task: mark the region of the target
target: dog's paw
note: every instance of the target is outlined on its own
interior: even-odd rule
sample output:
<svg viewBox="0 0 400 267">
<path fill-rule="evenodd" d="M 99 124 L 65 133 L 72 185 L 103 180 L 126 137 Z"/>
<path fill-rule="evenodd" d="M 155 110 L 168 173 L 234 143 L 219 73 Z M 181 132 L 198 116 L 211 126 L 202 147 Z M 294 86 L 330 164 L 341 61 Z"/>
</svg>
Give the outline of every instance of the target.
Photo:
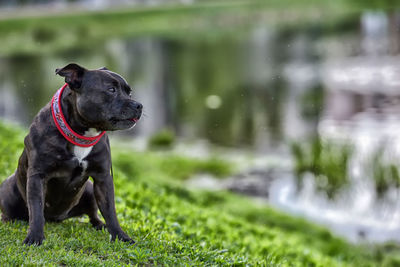
<svg viewBox="0 0 400 267">
<path fill-rule="evenodd" d="M 96 221 L 98 222 L 91 222 L 92 226 L 97 230 L 101 230 L 106 229 L 106 225 L 102 222 L 100 221 Z"/>
<path fill-rule="evenodd" d="M 125 237 L 122 238 L 118 237 L 118 239 L 124 242 L 131 244 L 135 244 L 135 241 L 129 237 L 125 238 Z"/>
<path fill-rule="evenodd" d="M 130 244 L 135 244 L 135 241 L 128 236 L 128 235 L 124 233 L 120 233 L 111 237 L 111 241 L 115 241 L 117 239 L 121 241 L 126 242 Z"/>
<path fill-rule="evenodd" d="M 33 234 L 29 233 L 23 242 L 24 244 L 29 245 L 41 245 L 44 239 L 44 235 L 38 234 Z"/>
<path fill-rule="evenodd" d="M 10 218 L 3 214 L 1 216 L 1 221 L 6 223 L 7 222 L 8 222 L 12 221 Z"/>
</svg>

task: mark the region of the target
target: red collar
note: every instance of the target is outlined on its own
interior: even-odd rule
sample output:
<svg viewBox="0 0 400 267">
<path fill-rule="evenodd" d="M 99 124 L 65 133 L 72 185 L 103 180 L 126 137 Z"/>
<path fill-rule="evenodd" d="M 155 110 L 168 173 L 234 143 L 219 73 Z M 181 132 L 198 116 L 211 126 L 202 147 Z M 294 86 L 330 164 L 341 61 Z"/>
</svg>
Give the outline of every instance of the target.
<svg viewBox="0 0 400 267">
<path fill-rule="evenodd" d="M 61 107 L 61 97 L 64 90 L 67 86 L 66 84 L 60 88 L 55 94 L 52 99 L 51 106 L 53 120 L 59 131 L 69 142 L 75 145 L 82 147 L 89 147 L 93 146 L 99 142 L 102 137 L 105 133 L 105 130 L 98 135 L 93 137 L 89 137 L 80 135 L 71 129 L 64 117 Z"/>
</svg>

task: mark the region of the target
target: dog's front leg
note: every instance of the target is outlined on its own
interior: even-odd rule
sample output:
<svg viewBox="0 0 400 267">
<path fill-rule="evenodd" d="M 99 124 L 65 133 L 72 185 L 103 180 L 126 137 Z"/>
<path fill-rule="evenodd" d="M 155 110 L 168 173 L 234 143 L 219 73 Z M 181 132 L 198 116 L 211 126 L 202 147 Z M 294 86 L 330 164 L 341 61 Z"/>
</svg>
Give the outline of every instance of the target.
<svg viewBox="0 0 400 267">
<path fill-rule="evenodd" d="M 27 236 L 23 243 L 29 245 L 33 244 L 40 245 L 44 239 L 44 225 L 45 221 L 44 216 L 44 180 L 42 176 L 38 174 L 32 175 L 28 174 L 27 187 L 27 202 L 29 214 L 29 228 Z"/>
<path fill-rule="evenodd" d="M 97 204 L 106 222 L 106 226 L 108 230 L 111 235 L 111 240 L 113 241 L 117 238 L 122 241 L 131 243 L 135 243 L 121 228 L 118 221 L 115 208 L 114 195 L 114 189 L 113 180 L 110 174 L 100 178 L 94 178 L 94 192 Z"/>
</svg>

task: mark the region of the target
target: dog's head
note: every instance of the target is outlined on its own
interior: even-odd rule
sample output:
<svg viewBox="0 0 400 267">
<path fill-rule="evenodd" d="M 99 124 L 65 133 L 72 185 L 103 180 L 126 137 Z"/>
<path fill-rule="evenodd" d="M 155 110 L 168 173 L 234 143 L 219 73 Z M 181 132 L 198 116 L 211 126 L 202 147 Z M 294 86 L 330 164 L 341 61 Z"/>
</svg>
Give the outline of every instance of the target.
<svg viewBox="0 0 400 267">
<path fill-rule="evenodd" d="M 109 130 L 107 131 L 126 129 L 133 127 L 140 118 L 142 113 L 142 104 L 132 99 L 131 98 L 131 88 L 123 77 L 105 68 L 94 70 L 88 70 L 76 64 L 72 63 L 62 68 L 56 70 L 56 74 L 65 77 L 65 81 L 73 92 L 74 96 L 75 106 L 76 111 L 88 127 L 100 130 Z"/>
</svg>

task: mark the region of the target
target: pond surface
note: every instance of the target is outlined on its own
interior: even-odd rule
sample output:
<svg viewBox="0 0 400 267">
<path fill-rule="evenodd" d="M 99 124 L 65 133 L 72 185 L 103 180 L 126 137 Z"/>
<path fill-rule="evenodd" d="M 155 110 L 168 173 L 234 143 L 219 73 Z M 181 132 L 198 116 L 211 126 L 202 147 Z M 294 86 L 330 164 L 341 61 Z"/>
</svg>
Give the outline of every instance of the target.
<svg viewBox="0 0 400 267">
<path fill-rule="evenodd" d="M 78 47 L 56 54 L 0 56 L 0 117 L 23 125 L 28 126 L 41 107 L 45 105 L 63 82 L 62 78 L 54 75 L 54 70 L 71 62 L 75 62 L 92 69 L 104 66 L 123 75 L 134 89 L 133 97 L 144 104 L 144 117 L 133 131 L 119 133 L 128 136 L 147 137 L 165 128 L 173 130 L 181 139 L 191 141 L 203 140 L 214 145 L 246 149 L 260 155 L 276 152 L 283 160 L 290 156 L 287 147 L 288 142 L 294 140 L 301 141 L 317 135 L 340 140 L 349 140 L 355 144 L 357 152 L 351 172 L 355 181 L 363 180 L 362 164 L 371 149 L 385 140 L 393 149 L 393 157 L 400 155 L 400 141 L 398 137 L 400 122 L 400 13 L 387 13 L 376 11 L 359 14 L 349 18 L 343 24 L 325 32 L 323 22 L 293 26 L 279 27 L 257 20 L 250 26 L 236 35 L 220 33 L 210 38 L 177 38 L 152 35 L 131 38 L 127 37 L 113 38 L 84 49 Z M 283 192 L 277 199 L 277 206 L 308 215 L 299 207 L 300 199 L 296 197 L 288 181 L 285 186 L 290 189 L 292 204 L 288 204 Z M 373 200 L 360 200 L 359 206 L 352 207 L 352 215 L 363 206 L 363 211 L 353 218 L 358 221 L 368 214 L 368 208 L 377 209 Z M 398 221 L 397 193 L 392 193 L 388 214 L 384 219 L 388 222 Z M 313 209 L 329 211 L 321 199 L 316 206 L 308 199 L 301 204 Z M 363 195 L 368 194 L 373 199 L 372 188 L 365 191 L 351 191 Z M 358 228 L 353 231 L 365 231 Z M 361 184 L 362 189 L 367 182 Z"/>
</svg>

